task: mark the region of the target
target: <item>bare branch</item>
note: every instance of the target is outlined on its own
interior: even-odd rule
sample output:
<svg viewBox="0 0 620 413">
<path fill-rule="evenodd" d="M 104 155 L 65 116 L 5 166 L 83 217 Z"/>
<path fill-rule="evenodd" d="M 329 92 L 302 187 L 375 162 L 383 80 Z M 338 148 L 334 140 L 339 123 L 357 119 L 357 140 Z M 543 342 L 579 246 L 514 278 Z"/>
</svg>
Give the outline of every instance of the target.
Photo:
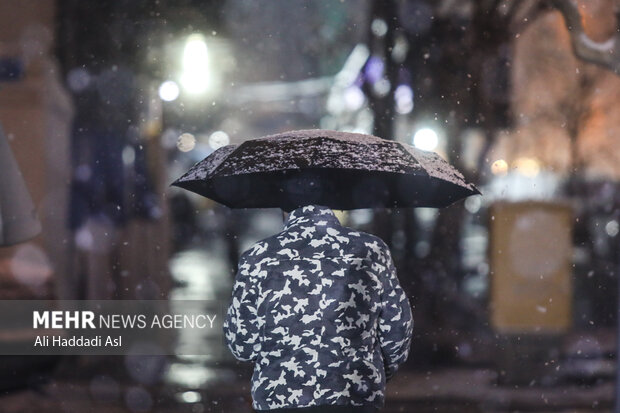
<svg viewBox="0 0 620 413">
<path fill-rule="evenodd" d="M 604 42 L 597 42 L 593 40 L 585 33 L 581 17 L 577 3 L 573 0 L 552 0 L 553 6 L 561 12 L 565 20 L 566 25 L 570 33 L 572 45 L 576 56 L 585 61 L 593 63 L 613 71 L 616 75 L 620 75 L 620 34 L 616 33 L 609 39 Z"/>
</svg>

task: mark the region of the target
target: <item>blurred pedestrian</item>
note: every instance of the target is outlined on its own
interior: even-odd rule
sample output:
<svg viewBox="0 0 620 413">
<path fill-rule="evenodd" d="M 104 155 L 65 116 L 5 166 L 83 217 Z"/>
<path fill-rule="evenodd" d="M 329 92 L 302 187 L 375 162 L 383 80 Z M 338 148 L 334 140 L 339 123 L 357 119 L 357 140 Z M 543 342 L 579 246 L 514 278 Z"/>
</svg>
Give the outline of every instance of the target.
<svg viewBox="0 0 620 413">
<path fill-rule="evenodd" d="M 308 205 L 293 210 L 286 221 L 283 231 L 255 244 L 241 256 L 230 305 L 224 325 L 224 332 L 229 348 L 237 359 L 255 363 L 251 389 L 254 408 L 258 411 L 289 412 L 377 412 L 384 404 L 386 383 L 408 357 L 412 333 L 413 321 L 409 302 L 399 283 L 389 249 L 383 241 L 375 236 L 342 226 L 331 210 L 325 206 Z"/>
</svg>

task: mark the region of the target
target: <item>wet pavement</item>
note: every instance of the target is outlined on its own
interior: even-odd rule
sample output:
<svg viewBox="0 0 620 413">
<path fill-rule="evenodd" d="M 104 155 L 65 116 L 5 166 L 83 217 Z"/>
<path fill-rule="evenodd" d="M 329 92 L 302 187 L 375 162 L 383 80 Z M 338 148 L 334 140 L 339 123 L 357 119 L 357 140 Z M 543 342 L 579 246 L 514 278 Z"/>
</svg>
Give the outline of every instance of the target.
<svg viewBox="0 0 620 413">
<path fill-rule="evenodd" d="M 403 372 L 395 377 L 393 382 L 389 383 L 387 397 L 388 403 L 386 411 L 414 411 L 410 409 L 417 405 L 424 411 L 457 411 L 488 412 L 522 411 L 535 412 L 558 411 L 609 411 L 613 404 L 613 382 L 606 382 L 598 384 L 579 385 L 566 383 L 561 385 L 550 386 L 524 385 L 497 385 L 497 374 L 494 370 L 463 368 L 458 369 L 454 368 L 424 372 Z M 402 410 L 402 406 L 408 406 L 407 410 Z"/>
<path fill-rule="evenodd" d="M 611 411 L 613 403 L 613 382 L 594 385 L 566 385 L 549 387 L 529 386 L 500 386 L 496 384 L 497 373 L 486 369 L 445 369 L 425 372 L 401 372 L 388 384 L 387 405 L 381 412 L 485 412 L 602 412 Z M 244 413 L 252 411 L 249 390 L 250 369 L 243 368 L 233 381 L 217 381 L 192 389 L 164 384 L 148 386 L 99 379 L 87 381 L 53 381 L 35 390 L 21 391 L 2 396 L 0 400 L 0 410 L 4 413 L 31 412 L 43 413 L 70 412 L 190 412 L 194 413 L 209 412 Z"/>
<path fill-rule="evenodd" d="M 134 359 L 123 357 L 89 357 L 64 359 L 52 377 L 33 388 L 3 394 L 0 398 L 0 413 L 32 412 L 42 413 L 73 412 L 152 412 L 159 413 L 170 412 L 191 413 L 214 412 L 239 413 L 251 412 L 250 381 L 252 364 L 237 362 L 227 350 L 219 332 L 195 337 L 184 337 L 185 340 L 198 340 L 210 350 L 203 356 L 146 357 Z M 381 412 L 489 412 L 599 412 L 611 411 L 613 404 L 613 374 L 579 384 L 567 380 L 556 382 L 553 386 L 527 385 L 498 385 L 498 375 L 494 370 L 486 368 L 461 367 L 457 368 L 434 369 L 430 371 L 400 371 L 388 385 L 386 406 Z M 233 280 L 229 264 L 222 259 L 226 246 L 213 242 L 205 249 L 195 248 L 177 253 L 169 262 L 175 285 L 170 298 L 227 301 Z M 598 353 L 607 353 L 600 343 L 580 338 L 577 343 L 585 342 L 587 348 L 595 346 Z M 606 372 L 612 361 L 606 360 Z M 577 352 L 582 353 L 580 343 Z"/>
</svg>

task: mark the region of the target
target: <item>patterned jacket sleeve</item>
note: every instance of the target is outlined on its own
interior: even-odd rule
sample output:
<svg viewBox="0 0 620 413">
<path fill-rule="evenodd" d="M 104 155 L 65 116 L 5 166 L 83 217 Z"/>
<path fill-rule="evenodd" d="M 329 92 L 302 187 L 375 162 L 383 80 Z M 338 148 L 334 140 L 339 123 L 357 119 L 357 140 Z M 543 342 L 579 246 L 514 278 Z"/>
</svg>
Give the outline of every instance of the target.
<svg viewBox="0 0 620 413">
<path fill-rule="evenodd" d="M 382 309 L 379 318 L 379 341 L 384 361 L 386 376 L 388 380 L 394 375 L 398 368 L 408 357 L 412 337 L 413 319 L 409 301 L 399 282 L 391 255 L 387 245 L 383 244 L 381 258 L 382 264 L 386 268 L 385 281 L 382 297 Z"/>
<path fill-rule="evenodd" d="M 257 316 L 257 304 L 258 288 L 256 282 L 256 278 L 252 276 L 252 269 L 251 258 L 245 252 L 240 259 L 232 293 L 232 298 L 223 326 L 226 341 L 229 348 L 232 353 L 238 360 L 245 361 L 255 361 L 260 351 L 259 326 L 259 320 Z"/>
</svg>

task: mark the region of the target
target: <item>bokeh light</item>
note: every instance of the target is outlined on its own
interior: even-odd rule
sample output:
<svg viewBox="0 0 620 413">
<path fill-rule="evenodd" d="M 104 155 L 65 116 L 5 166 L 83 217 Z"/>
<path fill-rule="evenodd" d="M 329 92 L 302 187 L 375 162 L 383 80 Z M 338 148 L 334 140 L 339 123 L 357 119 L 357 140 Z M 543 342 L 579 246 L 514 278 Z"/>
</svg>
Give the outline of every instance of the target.
<svg viewBox="0 0 620 413">
<path fill-rule="evenodd" d="M 413 100 L 413 91 L 410 86 L 405 84 L 401 84 L 395 89 L 394 95 L 396 106 L 396 111 L 401 114 L 405 114 L 410 113 L 413 109 L 414 105 Z"/>
<path fill-rule="evenodd" d="M 186 391 L 182 393 L 181 393 L 180 397 L 183 402 L 186 403 L 195 403 L 199 402 L 203 399 L 202 398 L 199 392 L 193 391 Z"/>
<path fill-rule="evenodd" d="M 614 220 L 610 220 L 605 226 L 605 230 L 608 235 L 612 237 L 614 237 L 619 233 L 620 227 L 618 221 Z"/>
<path fill-rule="evenodd" d="M 208 140 L 209 146 L 215 150 L 227 145 L 231 142 L 228 134 L 223 131 L 219 130 L 214 132 L 210 135 Z"/>
<path fill-rule="evenodd" d="M 372 87 L 374 94 L 379 97 L 383 97 L 387 95 L 390 91 L 391 87 L 391 85 L 390 81 L 386 78 L 383 78 L 374 83 Z"/>
<path fill-rule="evenodd" d="M 371 25 L 371 29 L 374 35 L 378 37 L 384 37 L 387 32 L 388 28 L 387 24 L 384 19 L 377 18 L 372 21 Z"/>
<path fill-rule="evenodd" d="M 180 81 L 185 91 L 191 94 L 202 94 L 208 91 L 210 80 L 209 54 L 207 45 L 204 36 L 200 34 L 192 34 L 187 39 L 184 49 L 182 63 L 183 70 Z"/>
<path fill-rule="evenodd" d="M 53 273 L 52 265 L 46 252 L 40 247 L 33 243 L 26 243 L 18 246 L 13 257 L 9 262 L 11 272 L 15 280 L 21 284 L 33 288 L 37 288 L 43 285 L 49 280 Z"/>
<path fill-rule="evenodd" d="M 171 80 L 169 80 L 162 83 L 159 88 L 159 95 L 162 100 L 167 101 L 173 101 L 177 99 L 180 93 L 179 87 L 178 87 L 177 83 Z"/>
<path fill-rule="evenodd" d="M 494 161 L 491 166 L 491 172 L 495 175 L 504 175 L 507 173 L 508 169 L 508 164 L 504 159 L 501 159 Z"/>
<path fill-rule="evenodd" d="M 416 148 L 427 151 L 431 151 L 437 148 L 438 142 L 438 135 L 433 129 L 429 128 L 422 128 L 415 132 L 413 139 L 413 144 Z"/>
<path fill-rule="evenodd" d="M 177 147 L 180 151 L 184 152 L 188 152 L 194 149 L 196 144 L 196 139 L 194 135 L 189 133 L 183 133 L 178 137 L 177 142 Z"/>
<path fill-rule="evenodd" d="M 482 205 L 482 197 L 480 196 L 470 196 L 465 200 L 464 204 L 467 211 L 473 214 L 478 213 Z"/>
<path fill-rule="evenodd" d="M 539 174 L 540 170 L 540 164 L 537 159 L 526 157 L 522 157 L 514 160 L 513 166 L 519 173 L 527 177 L 531 177 L 531 178 L 535 177 Z"/>
<path fill-rule="evenodd" d="M 67 77 L 67 84 L 70 90 L 74 92 L 80 92 L 86 89 L 90 85 L 91 81 L 91 77 L 88 71 L 84 68 L 79 67 L 69 70 Z"/>
<path fill-rule="evenodd" d="M 344 99 L 345 105 L 347 110 L 351 111 L 355 111 L 361 108 L 365 101 L 365 96 L 362 90 L 356 85 L 349 86 L 344 92 Z"/>
</svg>

